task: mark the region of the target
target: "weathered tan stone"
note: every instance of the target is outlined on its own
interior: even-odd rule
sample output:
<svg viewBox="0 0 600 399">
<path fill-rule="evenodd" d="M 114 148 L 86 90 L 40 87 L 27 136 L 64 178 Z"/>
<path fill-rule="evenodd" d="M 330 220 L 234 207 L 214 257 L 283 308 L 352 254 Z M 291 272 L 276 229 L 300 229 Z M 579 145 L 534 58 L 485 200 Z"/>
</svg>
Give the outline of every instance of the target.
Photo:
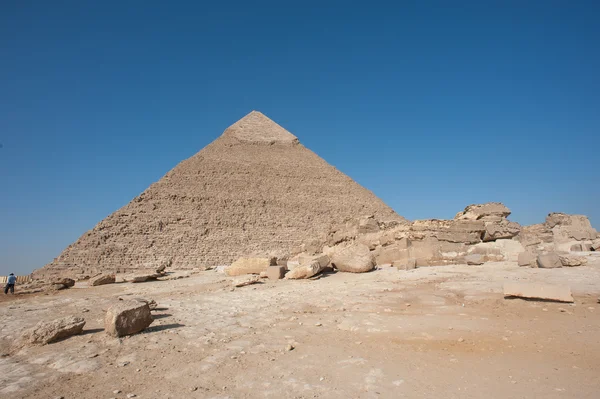
<svg viewBox="0 0 600 399">
<path fill-rule="evenodd" d="M 516 297 L 545 300 L 570 303 L 574 302 L 571 292 L 570 287 L 563 285 L 554 285 L 541 283 L 519 282 L 506 282 L 504 285 L 504 297 Z"/>
<path fill-rule="evenodd" d="M 283 266 L 269 266 L 266 270 L 266 277 L 272 280 L 277 280 L 281 279 L 285 276 L 286 272 L 286 268 Z"/>
<path fill-rule="evenodd" d="M 317 274 L 321 272 L 324 268 L 316 259 L 307 264 L 306 263 L 288 272 L 285 276 L 286 279 L 306 279 L 312 277 Z"/>
<path fill-rule="evenodd" d="M 550 252 L 550 253 L 538 255 L 537 259 L 537 263 L 539 268 L 559 268 L 563 266 L 559 257 L 556 253 L 552 252 Z"/>
<path fill-rule="evenodd" d="M 235 287 L 242 287 L 254 284 L 259 283 L 261 277 L 258 275 L 244 275 L 240 277 L 238 277 L 232 281 L 232 285 Z"/>
<path fill-rule="evenodd" d="M 519 266 L 528 267 L 537 267 L 537 256 L 531 252 L 525 251 L 521 252 L 518 256 L 518 264 Z"/>
<path fill-rule="evenodd" d="M 456 220 L 483 220 L 490 217 L 490 221 L 497 221 L 499 217 L 501 219 L 508 217 L 511 213 L 509 209 L 504 204 L 496 202 L 491 202 L 484 204 L 476 204 L 467 206 L 464 211 L 458 213 L 455 217 Z"/>
<path fill-rule="evenodd" d="M 359 234 L 370 233 L 378 232 L 380 229 L 378 222 L 372 216 L 370 217 L 366 217 L 359 220 L 358 232 Z"/>
<path fill-rule="evenodd" d="M 520 233 L 521 227 L 518 223 L 505 220 L 498 222 L 493 222 L 486 223 L 484 236 L 483 237 L 484 242 L 490 241 L 494 241 L 500 239 L 508 239 L 516 236 Z"/>
<path fill-rule="evenodd" d="M 572 244 L 569 251 L 578 252 L 582 251 L 582 244 L 580 243 L 576 243 L 578 244 Z"/>
<path fill-rule="evenodd" d="M 116 279 L 114 274 L 103 274 L 90 278 L 88 281 L 88 285 L 91 286 L 96 286 L 108 284 L 115 283 Z"/>
<path fill-rule="evenodd" d="M 483 255 L 479 254 L 472 254 L 465 256 L 465 262 L 469 265 L 481 265 L 485 263 L 485 259 Z"/>
<path fill-rule="evenodd" d="M 57 278 L 52 280 L 52 284 L 61 284 L 68 288 L 71 287 L 73 287 L 75 285 L 75 281 L 74 279 L 63 277 L 65 278 Z"/>
<path fill-rule="evenodd" d="M 240 258 L 232 264 L 232 265 L 225 269 L 225 273 L 230 276 L 238 276 L 246 274 L 260 274 L 260 272 L 266 271 L 269 266 L 276 265 L 276 260 L 274 261 L 270 258 Z"/>
<path fill-rule="evenodd" d="M 362 244 L 353 244 L 343 247 L 336 247 L 331 258 L 331 262 L 339 271 L 346 272 L 359 273 L 371 271 L 375 265 L 375 260 L 373 255 L 367 246 Z"/>
<path fill-rule="evenodd" d="M 398 245 L 394 244 L 386 247 L 382 247 L 377 249 L 376 253 L 374 253 L 377 265 L 390 264 L 396 261 L 399 261 L 407 259 L 410 257 L 409 250 L 408 248 L 403 248 L 402 245 Z"/>
<path fill-rule="evenodd" d="M 398 269 L 399 270 L 412 270 L 416 268 L 417 266 L 416 259 L 412 258 L 408 258 L 408 259 L 394 261 L 392 265 Z"/>
<path fill-rule="evenodd" d="M 153 321 L 149 305 L 144 302 L 133 300 L 127 301 L 119 301 L 108 308 L 105 317 L 105 330 L 108 335 L 118 337 L 135 334 L 142 331 L 150 325 Z"/>
<path fill-rule="evenodd" d="M 85 320 L 80 317 L 70 316 L 47 322 L 41 321 L 34 327 L 23 332 L 20 338 L 20 343 L 24 345 L 28 345 L 47 344 L 58 340 L 64 338 L 81 333 L 85 324 Z"/>
<path fill-rule="evenodd" d="M 584 265 L 588 262 L 586 258 L 582 256 L 568 255 L 559 255 L 560 261 L 562 265 L 562 266 L 571 267 Z"/>
</svg>

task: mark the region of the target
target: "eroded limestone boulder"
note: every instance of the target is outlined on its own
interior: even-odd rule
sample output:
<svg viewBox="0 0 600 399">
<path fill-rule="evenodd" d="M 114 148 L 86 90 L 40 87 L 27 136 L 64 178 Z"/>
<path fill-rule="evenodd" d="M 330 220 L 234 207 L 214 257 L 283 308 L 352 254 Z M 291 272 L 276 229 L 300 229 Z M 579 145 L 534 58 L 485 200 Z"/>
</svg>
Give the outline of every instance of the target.
<svg viewBox="0 0 600 399">
<path fill-rule="evenodd" d="M 485 228 L 483 239 L 484 242 L 493 241 L 500 239 L 509 239 L 518 235 L 521 230 L 521 226 L 517 223 L 506 220 L 502 220 L 498 222 L 487 222 Z"/>
<path fill-rule="evenodd" d="M 93 277 L 88 280 L 88 285 L 91 286 L 96 286 L 115 283 L 116 279 L 115 275 L 113 274 L 103 274 Z"/>
<path fill-rule="evenodd" d="M 587 264 L 587 260 L 586 258 L 582 256 L 568 255 L 559 255 L 559 256 L 562 266 L 569 267 L 579 266 Z"/>
<path fill-rule="evenodd" d="M 20 338 L 20 343 L 23 345 L 41 345 L 46 344 L 81 333 L 86 322 L 83 318 L 74 316 L 69 316 L 48 322 L 41 321 L 34 327 L 23 332 Z"/>
<path fill-rule="evenodd" d="M 118 337 L 135 334 L 142 331 L 151 324 L 153 320 L 148 303 L 136 300 L 129 300 L 118 302 L 109 307 L 105 316 L 105 330 L 108 335 Z"/>
<path fill-rule="evenodd" d="M 537 267 L 537 256 L 529 251 L 525 251 L 518 254 L 518 265 L 524 267 Z"/>
<path fill-rule="evenodd" d="M 457 220 L 470 220 L 499 221 L 509 216 L 511 212 L 504 204 L 497 202 L 489 202 L 491 203 L 469 205 L 462 211 L 457 214 L 454 219 Z"/>
<path fill-rule="evenodd" d="M 316 260 L 314 260 L 308 264 L 304 264 L 290 271 L 285 275 L 285 279 L 306 279 L 312 277 L 317 274 L 323 271 L 324 267 Z"/>
<path fill-rule="evenodd" d="M 562 263 L 559 256 L 554 252 L 550 252 L 550 253 L 538 255 L 537 259 L 537 263 L 539 268 L 558 268 L 562 267 Z"/>
<path fill-rule="evenodd" d="M 225 269 L 225 273 L 229 276 L 238 276 L 246 274 L 259 274 L 264 271 L 270 266 L 273 266 L 277 264 L 277 259 L 275 258 L 262 257 L 258 258 L 246 258 L 244 257 L 237 260 L 227 268 Z"/>
<path fill-rule="evenodd" d="M 331 263 L 340 271 L 344 272 L 359 273 L 371 271 L 375 265 L 375 260 L 373 255 L 365 244 L 352 244 L 347 246 L 334 248 L 333 254 L 331 256 Z"/>
<path fill-rule="evenodd" d="M 481 265 L 485 263 L 485 259 L 483 255 L 479 254 L 472 254 L 465 256 L 465 262 L 469 265 Z"/>
<path fill-rule="evenodd" d="M 61 284 L 68 288 L 73 287 L 75 284 L 75 280 L 70 278 L 56 278 L 52 280 L 52 284 Z"/>
</svg>

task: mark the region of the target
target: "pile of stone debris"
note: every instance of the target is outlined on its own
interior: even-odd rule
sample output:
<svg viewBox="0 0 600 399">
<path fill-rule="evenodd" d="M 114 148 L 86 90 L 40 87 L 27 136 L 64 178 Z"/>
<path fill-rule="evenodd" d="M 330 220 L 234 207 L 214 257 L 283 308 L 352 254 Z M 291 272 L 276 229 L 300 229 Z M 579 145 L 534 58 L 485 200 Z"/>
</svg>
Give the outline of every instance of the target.
<svg viewBox="0 0 600 399">
<path fill-rule="evenodd" d="M 305 242 L 288 256 L 278 257 L 269 256 L 240 258 L 230 266 L 224 268 L 226 275 L 233 276 L 255 274 L 274 279 L 306 279 L 328 270 L 357 273 L 367 272 L 376 268 L 395 267 L 401 270 L 409 270 L 417 267 L 456 264 L 480 265 L 489 261 L 517 261 L 522 266 L 549 268 L 567 266 L 579 266 L 586 263 L 585 253 L 581 252 L 600 250 L 600 236 L 585 216 L 554 213 L 548 215 L 546 223 L 524 227 L 507 219 L 512 212 L 500 202 L 468 206 L 452 220 L 420 220 L 413 222 L 380 222 L 371 216 L 350 220 L 332 228 L 327 237 Z"/>
</svg>

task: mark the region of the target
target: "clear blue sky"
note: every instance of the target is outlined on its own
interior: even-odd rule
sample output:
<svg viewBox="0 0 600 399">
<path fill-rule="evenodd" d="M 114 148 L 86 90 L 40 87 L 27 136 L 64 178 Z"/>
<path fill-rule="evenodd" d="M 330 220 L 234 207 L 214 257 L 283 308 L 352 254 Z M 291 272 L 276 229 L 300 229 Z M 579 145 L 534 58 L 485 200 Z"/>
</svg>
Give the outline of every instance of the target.
<svg viewBox="0 0 600 399">
<path fill-rule="evenodd" d="M 298 136 L 301 142 L 375 193 L 407 219 L 450 218 L 470 203 L 502 201 L 513 211 L 512 219 L 523 224 L 542 222 L 549 211 L 588 214 L 595 228 L 600 228 L 600 3 L 596 1 L 454 1 L 366 2 L 352 7 L 348 1 L 255 2 L 145 1 L 4 1 L 0 4 L 0 273 L 27 273 L 52 260 L 61 250 L 106 216 L 121 207 L 182 160 L 202 149 L 227 127 L 253 109 L 261 111 Z"/>
</svg>

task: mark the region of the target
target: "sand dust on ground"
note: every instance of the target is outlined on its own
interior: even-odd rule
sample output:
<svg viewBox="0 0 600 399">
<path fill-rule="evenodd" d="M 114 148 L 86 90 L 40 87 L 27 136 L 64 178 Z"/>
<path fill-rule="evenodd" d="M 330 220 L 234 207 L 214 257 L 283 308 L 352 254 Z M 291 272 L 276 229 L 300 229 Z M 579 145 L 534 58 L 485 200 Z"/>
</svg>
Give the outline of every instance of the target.
<svg viewBox="0 0 600 399">
<path fill-rule="evenodd" d="M 134 284 L 126 283 L 87 288 L 79 283 L 72 289 L 46 294 L 1 297 L 0 304 L 0 396 L 14 398 L 126 398 L 129 393 L 139 398 L 476 398 L 488 397 L 515 398 L 597 398 L 600 391 L 600 257 L 581 267 L 554 269 L 524 269 L 511 262 L 488 263 L 482 266 L 459 265 L 402 271 L 390 268 L 363 274 L 334 273 L 309 281 L 273 281 L 232 289 L 231 278 L 209 270 L 185 279 Z M 158 302 L 154 323 L 141 334 L 121 339 L 107 337 L 102 328 L 105 309 L 119 297 L 148 297 Z M 26 327 L 67 315 L 83 316 L 87 322 L 83 334 L 44 346 L 14 350 L 12 343 Z M 574 305 L 503 298 L 502 288 L 504 281 L 535 281 L 570 285 L 575 299 Z"/>
</svg>

